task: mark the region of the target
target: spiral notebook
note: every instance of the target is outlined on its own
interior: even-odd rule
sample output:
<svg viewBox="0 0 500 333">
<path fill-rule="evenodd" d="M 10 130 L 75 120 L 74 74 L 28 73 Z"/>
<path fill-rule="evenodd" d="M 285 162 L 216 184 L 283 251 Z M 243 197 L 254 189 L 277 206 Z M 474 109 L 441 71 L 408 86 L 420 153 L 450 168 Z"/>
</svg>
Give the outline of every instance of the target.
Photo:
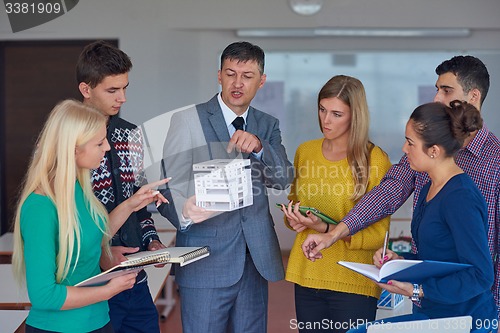
<svg viewBox="0 0 500 333">
<path fill-rule="evenodd" d="M 203 247 L 172 247 L 161 249 L 154 251 L 145 251 L 136 253 L 126 256 L 128 260 L 124 261 L 108 270 L 76 284 L 76 286 L 90 286 L 102 284 L 115 277 L 129 273 L 137 272 L 151 265 L 164 264 L 179 264 L 182 266 L 189 264 L 206 257 L 210 255 L 210 249 L 207 245 Z"/>
</svg>

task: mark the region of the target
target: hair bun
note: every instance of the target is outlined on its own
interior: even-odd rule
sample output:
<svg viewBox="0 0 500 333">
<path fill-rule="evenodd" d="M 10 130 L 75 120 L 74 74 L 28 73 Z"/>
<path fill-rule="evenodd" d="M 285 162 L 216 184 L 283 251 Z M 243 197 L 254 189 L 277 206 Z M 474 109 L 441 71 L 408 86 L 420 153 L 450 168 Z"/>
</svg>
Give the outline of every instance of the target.
<svg viewBox="0 0 500 333">
<path fill-rule="evenodd" d="M 457 139 L 463 140 L 469 136 L 473 132 L 478 130 L 482 128 L 483 122 L 480 113 L 477 108 L 470 104 L 464 101 L 454 100 L 450 104 L 450 108 L 447 110 L 451 120 L 451 126 L 452 132 Z"/>
</svg>

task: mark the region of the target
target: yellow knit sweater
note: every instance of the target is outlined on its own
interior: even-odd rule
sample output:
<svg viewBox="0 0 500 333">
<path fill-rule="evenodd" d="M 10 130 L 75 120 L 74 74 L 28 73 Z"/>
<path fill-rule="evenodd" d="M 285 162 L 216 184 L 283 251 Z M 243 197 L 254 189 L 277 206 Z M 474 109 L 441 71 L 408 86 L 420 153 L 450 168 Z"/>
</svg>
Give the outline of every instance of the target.
<svg viewBox="0 0 500 333">
<path fill-rule="evenodd" d="M 373 281 L 337 264 L 339 260 L 372 264 L 374 251 L 383 246 L 385 234 L 389 228 L 390 216 L 351 236 L 349 243 L 342 240 L 335 243 L 329 248 L 322 250 L 323 258 L 314 262 L 308 261 L 302 251 L 301 246 L 308 234 L 316 232 L 310 228 L 298 233 L 291 251 L 286 272 L 286 280 L 293 282 L 305 287 L 365 295 L 380 298 L 380 290 Z M 333 162 L 326 159 L 322 152 L 323 138 L 305 142 L 299 146 L 294 159 L 295 179 L 292 185 L 289 200 L 300 201 L 301 205 L 315 207 L 335 220 L 340 221 L 356 203 L 350 199 L 353 192 L 354 183 L 347 159 Z M 371 152 L 368 191 L 378 184 L 391 165 L 388 156 L 376 145 Z"/>
</svg>

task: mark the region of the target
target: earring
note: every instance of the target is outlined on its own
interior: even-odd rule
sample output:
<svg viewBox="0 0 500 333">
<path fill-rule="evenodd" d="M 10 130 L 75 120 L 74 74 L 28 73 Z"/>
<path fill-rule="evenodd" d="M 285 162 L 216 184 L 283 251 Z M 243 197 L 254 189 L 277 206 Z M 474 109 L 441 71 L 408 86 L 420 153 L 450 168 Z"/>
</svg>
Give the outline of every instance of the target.
<svg viewBox="0 0 500 333">
<path fill-rule="evenodd" d="M 436 156 L 432 155 L 429 157 L 433 158 Z"/>
</svg>

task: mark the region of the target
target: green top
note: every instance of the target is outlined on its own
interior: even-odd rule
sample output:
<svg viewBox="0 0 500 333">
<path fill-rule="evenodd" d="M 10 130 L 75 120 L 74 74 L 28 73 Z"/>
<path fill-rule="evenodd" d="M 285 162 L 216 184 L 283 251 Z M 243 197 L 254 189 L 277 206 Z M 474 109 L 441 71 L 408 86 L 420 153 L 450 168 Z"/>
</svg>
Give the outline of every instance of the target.
<svg viewBox="0 0 500 333">
<path fill-rule="evenodd" d="M 21 209 L 21 232 L 24 243 L 24 252 L 26 267 L 26 278 L 29 297 L 32 305 L 26 323 L 36 328 L 51 331 L 76 333 L 81 332 L 88 332 L 102 327 L 109 322 L 108 305 L 106 301 L 71 310 L 60 310 L 67 297 L 67 286 L 71 286 L 90 277 L 100 273 L 99 260 L 101 253 L 101 243 L 103 235 L 93 220 L 86 206 L 82 189 L 78 181 L 75 186 L 75 198 L 77 210 L 80 218 L 81 241 L 80 256 L 75 267 L 76 249 L 74 251 L 69 274 L 61 283 L 56 283 L 56 258 L 58 251 L 58 220 L 56 208 L 53 203 L 48 197 L 33 193 L 28 196 Z"/>
</svg>

